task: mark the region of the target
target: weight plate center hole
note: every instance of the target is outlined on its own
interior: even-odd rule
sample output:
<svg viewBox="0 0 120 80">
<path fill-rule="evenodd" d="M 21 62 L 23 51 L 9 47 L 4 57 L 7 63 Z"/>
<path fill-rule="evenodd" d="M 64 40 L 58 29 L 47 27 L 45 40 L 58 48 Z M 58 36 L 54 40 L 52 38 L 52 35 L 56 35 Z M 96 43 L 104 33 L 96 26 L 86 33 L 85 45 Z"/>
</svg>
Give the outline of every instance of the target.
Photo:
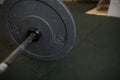
<svg viewBox="0 0 120 80">
<path fill-rule="evenodd" d="M 38 29 L 34 28 L 30 29 L 32 30 L 27 31 L 26 36 L 27 37 L 31 34 L 35 35 L 34 40 L 33 38 L 33 42 L 39 41 L 40 37 L 41 37 L 41 33 Z"/>
</svg>

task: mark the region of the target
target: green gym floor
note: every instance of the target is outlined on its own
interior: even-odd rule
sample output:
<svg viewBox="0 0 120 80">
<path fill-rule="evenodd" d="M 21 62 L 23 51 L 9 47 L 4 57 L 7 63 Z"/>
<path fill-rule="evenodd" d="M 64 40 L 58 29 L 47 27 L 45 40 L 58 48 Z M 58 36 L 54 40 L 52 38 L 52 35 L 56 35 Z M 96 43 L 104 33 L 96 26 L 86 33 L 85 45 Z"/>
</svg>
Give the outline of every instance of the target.
<svg viewBox="0 0 120 80">
<path fill-rule="evenodd" d="M 88 5 L 84 3 L 66 3 L 66 4 L 70 10 L 71 11 L 76 23 L 77 33 L 77 38 L 73 49 L 68 56 L 64 59 L 60 61 L 53 62 L 49 62 L 37 61 L 30 58 L 26 56 L 22 55 L 14 62 L 4 74 L 0 76 L 0 80 L 120 80 L 120 18 L 108 17 L 103 16 L 99 16 L 84 14 L 84 12 L 94 7 L 96 5 L 88 3 Z M 2 61 L 15 47 L 10 44 L 7 40 L 3 40 L 4 36 L 0 33 L 0 61 Z"/>
</svg>

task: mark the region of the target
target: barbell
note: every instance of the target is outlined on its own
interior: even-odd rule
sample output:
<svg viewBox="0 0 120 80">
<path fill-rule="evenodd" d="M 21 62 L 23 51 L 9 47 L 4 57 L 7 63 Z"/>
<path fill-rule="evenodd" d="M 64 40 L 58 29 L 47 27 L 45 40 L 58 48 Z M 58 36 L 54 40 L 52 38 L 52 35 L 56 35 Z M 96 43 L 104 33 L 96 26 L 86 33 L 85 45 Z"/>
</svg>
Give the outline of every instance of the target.
<svg viewBox="0 0 120 80">
<path fill-rule="evenodd" d="M 0 27 L 2 27 L 6 35 L 8 40 L 13 44 L 18 46 L 6 59 L 1 62 L 0 67 L 0 73 L 3 73 L 8 67 L 16 58 L 23 51 L 25 51 L 25 55 L 37 60 L 41 60 L 48 61 L 59 60 L 63 58 L 68 55 L 70 51 L 73 47 L 74 41 L 75 43 L 76 34 L 76 30 L 74 21 L 69 11 L 66 7 L 61 1 L 57 0 L 6 0 L 2 6 L 1 10 L 0 21 Z"/>
</svg>

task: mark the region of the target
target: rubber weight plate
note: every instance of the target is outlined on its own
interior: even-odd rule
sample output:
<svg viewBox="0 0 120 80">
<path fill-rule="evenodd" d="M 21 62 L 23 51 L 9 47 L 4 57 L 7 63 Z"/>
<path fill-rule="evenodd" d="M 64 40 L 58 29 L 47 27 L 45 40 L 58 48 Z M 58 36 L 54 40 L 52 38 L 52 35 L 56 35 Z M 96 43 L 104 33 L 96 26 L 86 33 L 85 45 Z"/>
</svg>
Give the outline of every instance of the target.
<svg viewBox="0 0 120 80">
<path fill-rule="evenodd" d="M 34 28 L 39 30 L 41 34 L 40 39 L 37 41 L 32 43 L 25 51 L 27 55 L 33 58 L 41 60 L 57 60 L 62 58 L 68 54 L 71 49 L 72 49 L 76 34 L 76 32 L 74 22 L 68 10 L 67 9 L 61 1 L 57 0 L 9 0 L 5 2 L 2 8 L 2 13 L 1 17 L 2 27 L 5 27 L 6 33 L 8 34 L 9 40 L 18 45 L 22 42 L 23 42 L 26 36 L 26 33 L 30 30 Z"/>
</svg>

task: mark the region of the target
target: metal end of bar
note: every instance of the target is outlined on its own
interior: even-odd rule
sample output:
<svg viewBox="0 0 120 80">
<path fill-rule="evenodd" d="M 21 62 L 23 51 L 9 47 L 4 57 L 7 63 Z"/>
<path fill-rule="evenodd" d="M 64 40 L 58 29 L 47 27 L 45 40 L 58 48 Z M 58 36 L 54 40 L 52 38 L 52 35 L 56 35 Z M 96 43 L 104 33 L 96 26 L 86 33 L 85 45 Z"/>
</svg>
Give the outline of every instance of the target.
<svg viewBox="0 0 120 80">
<path fill-rule="evenodd" d="M 3 63 L 0 64 L 0 74 L 1 74 L 7 70 L 8 66 L 8 64 L 7 64 L 3 62 Z"/>
</svg>

